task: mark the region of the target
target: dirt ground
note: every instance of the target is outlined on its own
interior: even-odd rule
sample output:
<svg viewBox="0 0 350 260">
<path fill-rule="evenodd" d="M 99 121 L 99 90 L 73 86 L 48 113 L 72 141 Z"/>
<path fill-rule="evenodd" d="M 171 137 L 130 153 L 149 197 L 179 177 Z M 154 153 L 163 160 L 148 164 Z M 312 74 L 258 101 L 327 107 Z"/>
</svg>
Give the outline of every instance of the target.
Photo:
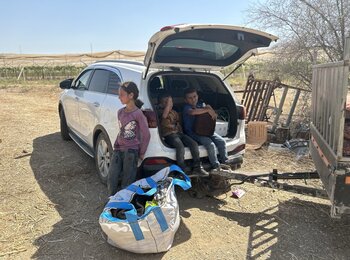
<svg viewBox="0 0 350 260">
<path fill-rule="evenodd" d="M 62 142 L 59 131 L 59 120 L 57 109 L 59 91 L 57 87 L 39 85 L 35 88 L 10 88 L 0 89 L 0 259 L 194 259 L 350 259 L 350 222 L 348 217 L 338 220 L 331 219 L 329 214 L 330 208 L 328 200 L 259 186 L 249 183 L 238 186 L 247 192 L 241 199 L 233 199 L 229 193 L 213 198 L 207 197 L 200 199 L 190 197 L 188 192 L 181 191 L 177 193 L 180 206 L 181 224 L 171 249 L 167 253 L 144 255 L 138 255 L 115 248 L 108 244 L 99 226 L 98 219 L 107 197 L 106 187 L 100 183 L 95 170 L 94 161 L 88 156 L 73 142 Z M 280 171 L 309 171 L 314 169 L 311 159 L 305 157 L 297 160 L 295 154 L 269 151 L 265 148 L 259 150 L 246 152 L 245 161 L 240 171 L 258 172 L 267 172 L 276 167 Z M 321 183 L 317 180 L 308 182 L 311 187 L 320 187 Z"/>
</svg>

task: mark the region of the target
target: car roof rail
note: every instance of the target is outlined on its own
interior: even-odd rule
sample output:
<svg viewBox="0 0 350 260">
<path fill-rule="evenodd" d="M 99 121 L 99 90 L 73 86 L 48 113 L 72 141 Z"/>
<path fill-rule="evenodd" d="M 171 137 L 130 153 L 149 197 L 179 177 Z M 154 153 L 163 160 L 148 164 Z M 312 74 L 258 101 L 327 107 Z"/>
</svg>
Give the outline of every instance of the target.
<svg viewBox="0 0 350 260">
<path fill-rule="evenodd" d="M 95 63 L 108 62 L 123 63 L 127 64 L 136 65 L 144 66 L 145 65 L 141 62 L 128 60 L 100 60 L 98 61 L 93 62 Z"/>
</svg>

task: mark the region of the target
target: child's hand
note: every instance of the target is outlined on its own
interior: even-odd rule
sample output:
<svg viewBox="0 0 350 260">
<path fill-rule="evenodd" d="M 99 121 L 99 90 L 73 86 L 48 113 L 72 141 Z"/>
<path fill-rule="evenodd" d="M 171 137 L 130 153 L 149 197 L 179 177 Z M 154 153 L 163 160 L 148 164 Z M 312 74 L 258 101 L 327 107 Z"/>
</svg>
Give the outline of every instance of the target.
<svg viewBox="0 0 350 260">
<path fill-rule="evenodd" d="M 167 107 L 172 108 L 173 106 L 173 102 L 172 98 L 169 97 L 167 100 L 167 104 L 166 102 Z"/>
<path fill-rule="evenodd" d="M 207 108 L 208 108 L 208 112 L 211 116 L 213 120 L 216 120 L 217 116 L 217 115 L 215 111 L 215 109 L 214 111 L 210 105 L 207 105 L 206 109 Z"/>
<path fill-rule="evenodd" d="M 173 105 L 172 98 L 170 97 L 168 98 L 165 100 L 164 99 L 165 105 L 165 106 L 162 116 L 163 119 L 166 119 L 168 117 L 169 113 L 171 110 Z"/>
<path fill-rule="evenodd" d="M 209 113 L 213 120 L 216 120 L 217 116 L 216 112 L 215 111 L 210 105 L 206 105 L 205 108 L 208 113 Z"/>
<path fill-rule="evenodd" d="M 209 113 L 214 121 L 215 119 L 216 121 L 217 115 L 215 112 L 216 111 L 211 110 L 210 112 L 209 110 Z"/>
</svg>

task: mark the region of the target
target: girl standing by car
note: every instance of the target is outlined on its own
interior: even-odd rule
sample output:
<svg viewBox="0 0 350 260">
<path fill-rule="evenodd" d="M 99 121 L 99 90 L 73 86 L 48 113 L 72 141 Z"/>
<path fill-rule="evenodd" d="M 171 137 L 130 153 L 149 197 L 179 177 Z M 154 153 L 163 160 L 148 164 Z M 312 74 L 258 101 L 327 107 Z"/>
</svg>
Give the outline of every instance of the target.
<svg viewBox="0 0 350 260">
<path fill-rule="evenodd" d="M 119 89 L 119 98 L 121 102 L 125 107 L 119 110 L 117 114 L 120 130 L 114 144 L 114 149 L 110 166 L 107 183 L 109 195 L 114 195 L 117 191 L 126 187 L 136 180 L 137 165 L 138 159 L 143 160 L 146 151 L 150 140 L 150 132 L 148 126 L 147 120 L 140 108 L 144 104 L 138 98 L 139 92 L 137 86 L 134 82 L 124 82 Z M 121 178 L 121 186 L 118 190 L 118 185 Z"/>
</svg>

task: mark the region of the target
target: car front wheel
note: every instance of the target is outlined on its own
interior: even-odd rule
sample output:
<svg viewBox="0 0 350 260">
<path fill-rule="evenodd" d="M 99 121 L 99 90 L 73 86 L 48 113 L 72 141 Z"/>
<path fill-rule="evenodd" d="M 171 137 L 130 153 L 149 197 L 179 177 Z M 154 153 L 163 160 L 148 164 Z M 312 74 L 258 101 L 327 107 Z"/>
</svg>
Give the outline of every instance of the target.
<svg viewBox="0 0 350 260">
<path fill-rule="evenodd" d="M 69 129 L 66 121 L 65 114 L 63 109 L 61 109 L 59 113 L 60 117 L 60 130 L 62 139 L 66 141 L 71 140 L 71 138 L 69 134 Z"/>
<path fill-rule="evenodd" d="M 113 150 L 112 146 L 109 140 L 104 133 L 100 133 L 97 139 L 97 141 L 95 147 L 95 161 L 98 175 L 102 183 L 105 184 L 107 183 L 109 169 Z"/>
</svg>

